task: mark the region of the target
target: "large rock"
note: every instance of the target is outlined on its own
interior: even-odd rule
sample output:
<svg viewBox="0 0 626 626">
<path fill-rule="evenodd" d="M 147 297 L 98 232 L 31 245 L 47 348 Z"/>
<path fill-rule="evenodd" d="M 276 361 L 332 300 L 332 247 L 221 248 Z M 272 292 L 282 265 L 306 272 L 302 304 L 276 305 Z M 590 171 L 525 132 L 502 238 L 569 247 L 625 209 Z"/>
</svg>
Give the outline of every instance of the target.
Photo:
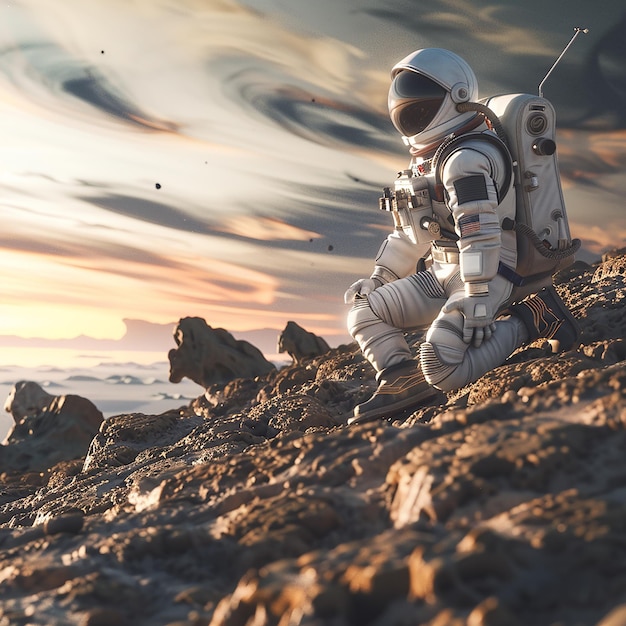
<svg viewBox="0 0 626 626">
<path fill-rule="evenodd" d="M 170 382 L 179 383 L 185 376 L 205 388 L 212 384 L 228 382 L 236 378 L 251 378 L 268 373 L 276 369 L 274 365 L 265 359 L 261 351 L 247 341 L 237 340 L 226 330 L 209 326 L 204 319 L 196 317 L 187 317 L 180 320 L 174 331 L 174 338 L 178 348 L 169 351 L 170 372 L 169 377 Z"/>
<path fill-rule="evenodd" d="M 329 351 L 330 347 L 324 339 L 306 330 L 293 321 L 288 321 L 287 325 L 280 335 L 278 341 L 278 351 L 281 353 L 288 353 L 296 364 L 305 359 L 321 355 Z"/>
<path fill-rule="evenodd" d="M 25 417 L 39 413 L 50 403 L 54 396 L 48 393 L 38 384 L 32 381 L 19 381 L 12 388 L 5 402 L 5 411 L 11 413 L 16 424 L 20 423 Z"/>
<path fill-rule="evenodd" d="M 98 431 L 103 420 L 103 415 L 92 402 L 80 396 L 74 395 L 53 396 L 44 391 L 37 383 L 30 381 L 19 381 L 12 389 L 5 404 L 5 410 L 12 413 L 15 423 L 0 448 L 0 472 L 14 472 L 43 471 L 62 461 L 79 459 L 85 456 L 91 441 Z"/>
</svg>

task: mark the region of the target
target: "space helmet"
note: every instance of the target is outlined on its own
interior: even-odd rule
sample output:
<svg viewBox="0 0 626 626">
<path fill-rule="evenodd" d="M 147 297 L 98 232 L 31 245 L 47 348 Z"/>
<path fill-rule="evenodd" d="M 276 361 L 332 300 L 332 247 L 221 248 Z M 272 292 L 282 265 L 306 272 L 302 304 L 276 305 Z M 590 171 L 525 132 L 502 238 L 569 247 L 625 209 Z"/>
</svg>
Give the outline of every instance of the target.
<svg viewBox="0 0 626 626">
<path fill-rule="evenodd" d="M 478 97 L 478 83 L 473 71 L 466 61 L 454 53 L 444 49 L 434 48 L 419 49 L 408 55 L 394 66 L 391 73 L 392 81 L 389 92 L 388 105 L 391 121 L 403 137 L 403 142 L 417 152 L 435 145 L 450 134 L 464 127 L 477 117 L 476 111 L 459 112 L 456 105 L 463 102 L 475 102 Z"/>
</svg>

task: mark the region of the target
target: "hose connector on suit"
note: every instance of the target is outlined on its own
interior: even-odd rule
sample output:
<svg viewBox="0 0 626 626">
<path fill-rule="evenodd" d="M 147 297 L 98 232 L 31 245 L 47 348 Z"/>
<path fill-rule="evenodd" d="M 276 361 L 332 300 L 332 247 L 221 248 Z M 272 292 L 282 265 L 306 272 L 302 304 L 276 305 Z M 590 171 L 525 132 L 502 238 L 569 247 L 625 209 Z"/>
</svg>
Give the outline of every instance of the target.
<svg viewBox="0 0 626 626">
<path fill-rule="evenodd" d="M 459 112 L 466 112 L 475 111 L 479 113 L 488 120 L 496 133 L 503 143 L 509 148 L 510 148 L 505 130 L 500 120 L 496 114 L 484 104 L 473 102 L 460 102 L 456 107 Z"/>
</svg>

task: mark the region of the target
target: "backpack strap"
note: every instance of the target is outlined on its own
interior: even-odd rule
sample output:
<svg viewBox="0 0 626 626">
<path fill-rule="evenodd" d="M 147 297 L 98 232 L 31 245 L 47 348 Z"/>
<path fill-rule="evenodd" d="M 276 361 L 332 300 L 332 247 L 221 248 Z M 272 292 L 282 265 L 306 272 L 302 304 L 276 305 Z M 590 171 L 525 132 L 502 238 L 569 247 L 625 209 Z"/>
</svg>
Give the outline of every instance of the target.
<svg viewBox="0 0 626 626">
<path fill-rule="evenodd" d="M 513 176 L 513 159 L 509 150 L 505 143 L 496 135 L 489 132 L 473 132 L 457 136 L 452 135 L 442 143 L 433 157 L 432 162 L 432 169 L 435 174 L 435 188 L 438 200 L 443 202 L 443 186 L 441 176 L 442 169 L 447 158 L 453 153 L 462 147 L 465 142 L 471 139 L 477 139 L 489 143 L 497 148 L 503 157 L 506 169 L 504 183 L 501 187 L 505 194 L 510 187 Z M 502 199 L 500 195 L 500 190 L 496 185 L 496 191 L 499 203 Z"/>
<path fill-rule="evenodd" d="M 554 275 L 554 269 L 528 276 L 522 276 L 513 269 L 500 261 L 498 268 L 498 274 L 502 276 L 517 287 L 522 287 L 537 281 L 539 281 Z"/>
</svg>

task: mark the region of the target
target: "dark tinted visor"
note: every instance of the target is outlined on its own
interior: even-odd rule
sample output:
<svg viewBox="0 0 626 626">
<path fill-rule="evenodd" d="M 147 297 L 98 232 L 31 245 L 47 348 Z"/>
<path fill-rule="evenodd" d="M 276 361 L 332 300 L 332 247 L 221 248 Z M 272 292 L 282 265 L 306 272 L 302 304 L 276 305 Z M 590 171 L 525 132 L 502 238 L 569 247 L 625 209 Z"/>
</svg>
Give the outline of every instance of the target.
<svg viewBox="0 0 626 626">
<path fill-rule="evenodd" d="M 405 70 L 396 75 L 391 84 L 389 95 L 389 108 L 391 120 L 397 129 L 405 136 L 412 136 L 421 132 L 430 124 L 440 107 L 447 93 L 445 89 L 430 79 L 414 72 Z"/>
</svg>

